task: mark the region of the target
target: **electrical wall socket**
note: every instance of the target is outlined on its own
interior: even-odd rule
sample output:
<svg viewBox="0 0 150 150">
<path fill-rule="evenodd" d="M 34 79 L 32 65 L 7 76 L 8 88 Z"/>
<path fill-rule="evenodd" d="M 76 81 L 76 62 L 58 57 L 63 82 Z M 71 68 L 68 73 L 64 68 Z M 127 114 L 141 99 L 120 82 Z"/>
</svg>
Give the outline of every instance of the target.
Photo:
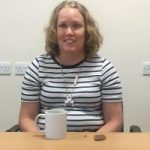
<svg viewBox="0 0 150 150">
<path fill-rule="evenodd" d="M 0 62 L 0 75 L 7 75 L 11 74 L 11 66 L 10 62 Z"/>
<path fill-rule="evenodd" d="M 150 75 L 150 62 L 143 62 L 143 75 Z"/>
<path fill-rule="evenodd" d="M 15 74 L 18 75 L 24 75 L 29 65 L 29 62 L 16 62 L 15 65 Z"/>
</svg>

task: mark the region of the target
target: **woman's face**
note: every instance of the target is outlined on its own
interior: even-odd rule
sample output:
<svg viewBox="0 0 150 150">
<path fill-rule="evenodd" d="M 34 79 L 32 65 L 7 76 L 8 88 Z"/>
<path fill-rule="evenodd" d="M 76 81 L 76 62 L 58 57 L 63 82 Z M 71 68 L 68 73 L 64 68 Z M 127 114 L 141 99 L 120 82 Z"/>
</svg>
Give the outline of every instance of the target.
<svg viewBox="0 0 150 150">
<path fill-rule="evenodd" d="M 85 28 L 84 19 L 81 14 L 78 10 L 78 9 L 66 7 L 65 7 L 61 9 L 58 15 L 57 28 L 57 39 L 60 52 L 60 54 L 63 53 L 78 53 L 84 54 L 85 50 L 84 52 L 85 34 Z"/>
</svg>

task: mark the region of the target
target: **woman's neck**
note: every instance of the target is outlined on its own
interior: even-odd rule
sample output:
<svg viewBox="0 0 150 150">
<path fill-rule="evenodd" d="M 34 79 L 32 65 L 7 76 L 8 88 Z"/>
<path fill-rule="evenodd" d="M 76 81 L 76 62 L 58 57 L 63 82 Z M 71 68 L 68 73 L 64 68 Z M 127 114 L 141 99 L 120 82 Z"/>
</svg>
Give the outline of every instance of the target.
<svg viewBox="0 0 150 150">
<path fill-rule="evenodd" d="M 71 55 L 67 54 L 59 55 L 54 58 L 60 63 L 60 64 L 68 66 L 66 65 L 70 66 L 68 65 L 74 65 L 84 60 L 85 59 L 85 55 L 83 54 L 79 54 L 81 53 L 74 55 L 76 54 L 69 54 Z"/>
</svg>

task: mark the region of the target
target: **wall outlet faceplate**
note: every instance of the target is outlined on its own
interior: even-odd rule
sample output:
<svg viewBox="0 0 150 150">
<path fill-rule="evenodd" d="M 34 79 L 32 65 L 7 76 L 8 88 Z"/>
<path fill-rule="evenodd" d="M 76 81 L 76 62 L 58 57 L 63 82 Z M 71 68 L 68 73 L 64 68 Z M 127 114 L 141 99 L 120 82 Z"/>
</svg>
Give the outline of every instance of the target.
<svg viewBox="0 0 150 150">
<path fill-rule="evenodd" d="M 150 75 L 150 62 L 143 62 L 143 75 Z"/>
<path fill-rule="evenodd" d="M 15 74 L 18 75 L 24 75 L 29 65 L 29 62 L 16 62 L 15 65 Z"/>
<path fill-rule="evenodd" d="M 0 75 L 7 75 L 11 74 L 11 63 L 9 62 L 0 62 Z"/>
</svg>

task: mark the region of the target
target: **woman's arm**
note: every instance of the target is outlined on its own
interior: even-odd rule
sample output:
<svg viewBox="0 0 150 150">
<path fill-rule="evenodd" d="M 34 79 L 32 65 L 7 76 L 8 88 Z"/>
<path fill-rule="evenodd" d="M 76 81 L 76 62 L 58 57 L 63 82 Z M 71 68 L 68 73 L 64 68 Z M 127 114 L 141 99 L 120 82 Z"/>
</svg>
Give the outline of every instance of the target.
<svg viewBox="0 0 150 150">
<path fill-rule="evenodd" d="M 123 131 L 123 109 L 122 102 L 103 102 L 103 109 L 104 121 L 105 123 L 103 127 L 98 130 L 98 132 L 119 132 Z"/>
<path fill-rule="evenodd" d="M 38 113 L 39 115 L 40 103 L 38 102 L 21 102 L 21 105 L 19 117 L 19 122 L 20 130 L 24 132 L 37 132 L 37 129 L 34 122 L 35 118 L 37 115 Z"/>
</svg>

